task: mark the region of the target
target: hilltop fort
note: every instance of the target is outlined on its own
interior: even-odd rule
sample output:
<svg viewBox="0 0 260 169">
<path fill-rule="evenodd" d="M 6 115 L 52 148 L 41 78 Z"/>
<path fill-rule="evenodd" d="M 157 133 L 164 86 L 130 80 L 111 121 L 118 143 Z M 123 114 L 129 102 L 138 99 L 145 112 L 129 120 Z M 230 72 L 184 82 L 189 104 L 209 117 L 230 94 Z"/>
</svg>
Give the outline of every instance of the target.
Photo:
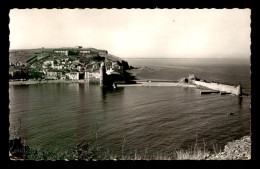
<svg viewBox="0 0 260 169">
<path fill-rule="evenodd" d="M 90 83 L 104 83 L 109 85 L 116 81 L 119 83 L 130 83 L 130 75 L 125 71 L 130 69 L 128 63 L 120 58 L 110 54 L 105 50 L 101 50 L 93 48 L 82 48 L 82 46 L 78 46 L 74 48 L 50 48 L 30 49 L 10 50 L 9 61 L 10 59 L 9 72 L 9 80 L 15 80 L 19 79 L 26 80 L 69 80 L 74 81 L 83 80 Z M 105 77 L 106 81 L 103 81 Z"/>
</svg>

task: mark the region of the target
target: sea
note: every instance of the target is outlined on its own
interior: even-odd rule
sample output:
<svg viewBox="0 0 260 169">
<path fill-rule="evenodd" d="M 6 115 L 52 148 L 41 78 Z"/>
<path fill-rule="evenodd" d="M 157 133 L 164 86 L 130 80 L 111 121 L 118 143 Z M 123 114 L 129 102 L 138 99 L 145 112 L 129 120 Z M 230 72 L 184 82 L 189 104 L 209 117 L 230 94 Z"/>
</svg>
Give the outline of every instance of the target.
<svg viewBox="0 0 260 169">
<path fill-rule="evenodd" d="M 98 144 L 105 151 L 121 155 L 123 146 L 124 153 L 130 155 L 136 152 L 143 153 L 148 151 L 153 153 L 160 152 L 169 153 L 179 150 L 186 150 L 192 148 L 197 143 L 204 143 L 210 151 L 214 151 L 217 147 L 222 150 L 228 142 L 251 134 L 251 95 L 246 95 L 242 97 L 214 94 L 204 95 L 200 94 L 201 89 L 195 88 L 175 86 L 126 86 L 104 91 L 99 85 L 93 85 L 85 83 L 54 83 L 52 84 L 22 85 L 9 85 L 9 107 L 10 111 L 9 116 L 10 127 L 9 128 L 10 138 L 19 137 L 31 147 L 41 147 L 51 150 L 68 150 L 83 142 Z M 251 88 L 250 71 L 250 59 L 223 59 L 219 58 L 203 59 L 158 59 L 129 59 L 125 59 L 132 66 L 136 68 L 138 79 L 177 80 L 192 74 L 208 81 L 214 81 L 226 84 L 235 85 L 242 84 L 243 93 L 249 93 Z M 230 115 L 231 111 L 235 115 Z"/>
</svg>

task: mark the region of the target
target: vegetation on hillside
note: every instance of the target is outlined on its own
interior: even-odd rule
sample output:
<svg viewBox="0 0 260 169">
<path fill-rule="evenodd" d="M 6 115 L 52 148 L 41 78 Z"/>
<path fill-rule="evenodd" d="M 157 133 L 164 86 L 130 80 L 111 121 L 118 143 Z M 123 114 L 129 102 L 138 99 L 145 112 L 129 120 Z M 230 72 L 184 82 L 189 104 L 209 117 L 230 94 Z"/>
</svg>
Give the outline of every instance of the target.
<svg viewBox="0 0 260 169">
<path fill-rule="evenodd" d="M 32 148 L 27 146 L 25 146 L 21 143 L 21 139 L 17 139 L 9 142 L 9 155 L 12 160 L 17 160 L 21 159 L 30 160 L 244 160 L 251 159 L 251 141 L 250 136 L 246 136 L 240 139 L 230 142 L 226 145 L 224 150 L 222 151 L 214 144 L 212 144 L 213 152 L 210 152 L 206 147 L 205 143 L 201 145 L 197 144 L 197 140 L 194 146 L 186 150 L 175 150 L 170 153 L 156 152 L 149 152 L 147 146 L 141 151 L 134 150 L 134 153 L 125 152 L 125 141 L 122 142 L 122 150 L 120 154 L 116 154 L 110 151 L 97 144 L 97 140 L 93 142 L 83 142 L 77 145 L 73 148 L 66 150 L 48 150 L 42 147 L 36 147 Z"/>
</svg>

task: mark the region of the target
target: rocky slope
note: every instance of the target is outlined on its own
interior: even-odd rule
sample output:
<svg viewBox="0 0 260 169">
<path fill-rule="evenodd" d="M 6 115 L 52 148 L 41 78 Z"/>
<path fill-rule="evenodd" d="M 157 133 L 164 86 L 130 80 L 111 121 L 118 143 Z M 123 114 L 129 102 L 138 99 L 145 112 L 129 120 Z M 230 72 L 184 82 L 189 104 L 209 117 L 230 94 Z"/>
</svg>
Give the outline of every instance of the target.
<svg viewBox="0 0 260 169">
<path fill-rule="evenodd" d="M 223 151 L 215 155 L 212 155 L 207 158 L 207 159 L 212 160 L 250 160 L 251 158 L 251 137 L 249 136 L 245 136 L 241 138 L 241 139 L 230 142 L 228 142 Z"/>
</svg>

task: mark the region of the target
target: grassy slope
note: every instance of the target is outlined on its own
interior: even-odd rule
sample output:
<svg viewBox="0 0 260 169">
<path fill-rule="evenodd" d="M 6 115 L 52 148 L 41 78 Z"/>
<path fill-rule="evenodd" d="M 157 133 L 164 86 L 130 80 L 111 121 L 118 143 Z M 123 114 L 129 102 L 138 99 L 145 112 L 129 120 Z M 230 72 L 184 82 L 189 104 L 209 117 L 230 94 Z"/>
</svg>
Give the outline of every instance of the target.
<svg viewBox="0 0 260 169">
<path fill-rule="evenodd" d="M 128 155 L 124 150 L 124 143 L 122 146 L 122 153 L 116 154 L 111 153 L 108 149 L 104 150 L 101 146 L 99 146 L 93 142 L 92 144 L 87 143 L 82 146 L 77 146 L 74 148 L 63 152 L 55 150 L 56 151 L 51 151 L 44 149 L 41 147 L 30 148 L 26 154 L 26 159 L 33 160 L 76 160 L 74 159 L 81 160 L 246 160 L 251 159 L 251 140 L 250 136 L 245 136 L 240 139 L 227 143 L 224 150 L 220 152 L 215 151 L 211 154 L 204 146 L 198 146 L 197 143 L 191 149 L 185 150 L 176 150 L 169 154 L 161 153 L 162 152 L 152 153 L 148 152 L 147 148 L 142 152 L 135 150 L 135 153 L 132 155 Z M 9 155 L 11 159 L 22 159 L 14 157 L 11 152 Z"/>
</svg>

